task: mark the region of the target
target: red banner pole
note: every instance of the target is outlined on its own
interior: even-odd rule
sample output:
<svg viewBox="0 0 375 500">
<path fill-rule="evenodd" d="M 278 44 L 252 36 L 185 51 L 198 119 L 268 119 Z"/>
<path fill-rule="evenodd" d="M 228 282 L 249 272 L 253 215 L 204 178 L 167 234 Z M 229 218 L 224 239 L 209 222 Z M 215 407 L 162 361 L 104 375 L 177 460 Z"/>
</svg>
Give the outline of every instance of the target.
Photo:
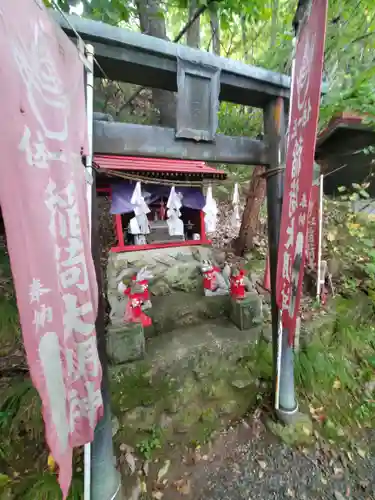
<svg viewBox="0 0 375 500">
<path fill-rule="evenodd" d="M 321 87 L 327 8 L 327 0 L 311 0 L 307 5 L 300 25 L 296 47 L 295 65 L 292 86 L 292 100 L 290 108 L 290 129 L 288 135 L 284 196 L 282 211 L 276 292 L 277 304 L 280 309 L 283 327 L 289 331 L 289 345 L 293 346 L 297 318 L 299 314 L 299 309 L 306 256 L 306 237 L 308 225 L 308 211 L 313 179 L 313 169 Z"/>
<path fill-rule="evenodd" d="M 275 393 L 275 405 L 279 418 L 286 423 L 292 423 L 298 414 L 298 407 L 295 396 L 294 381 L 294 339 L 299 310 L 306 255 L 306 240 L 308 224 L 308 210 L 313 178 L 313 170 L 316 138 L 320 99 L 328 0 L 310 0 L 301 5 L 298 14 L 298 30 L 291 86 L 291 95 L 288 136 L 287 140 L 284 188 L 278 252 L 276 294 L 276 303 L 280 313 L 280 323 L 278 329 L 276 382 Z"/>
</svg>

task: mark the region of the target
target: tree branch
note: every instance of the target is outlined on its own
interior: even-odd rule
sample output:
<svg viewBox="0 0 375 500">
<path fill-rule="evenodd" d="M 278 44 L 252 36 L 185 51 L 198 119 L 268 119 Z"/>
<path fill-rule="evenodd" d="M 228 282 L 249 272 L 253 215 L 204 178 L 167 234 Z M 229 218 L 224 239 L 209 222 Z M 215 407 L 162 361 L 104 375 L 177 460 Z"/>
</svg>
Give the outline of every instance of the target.
<svg viewBox="0 0 375 500">
<path fill-rule="evenodd" d="M 207 3 L 201 6 L 197 9 L 193 15 L 185 25 L 180 31 L 173 41 L 173 43 L 178 43 L 192 25 L 207 9 L 209 4 L 216 0 L 208 0 Z"/>
<path fill-rule="evenodd" d="M 351 41 L 351 43 L 356 43 L 371 36 L 375 35 L 375 31 L 371 31 L 373 32 L 370 32 L 358 37 Z"/>
<path fill-rule="evenodd" d="M 180 31 L 177 36 L 173 39 L 173 43 L 178 43 L 192 25 L 207 9 L 210 3 L 217 0 L 208 0 L 207 3 L 201 6 L 197 9 L 193 15 Z M 141 87 L 123 104 L 118 112 L 115 113 L 118 117 L 122 110 L 130 104 L 146 87 Z"/>
</svg>

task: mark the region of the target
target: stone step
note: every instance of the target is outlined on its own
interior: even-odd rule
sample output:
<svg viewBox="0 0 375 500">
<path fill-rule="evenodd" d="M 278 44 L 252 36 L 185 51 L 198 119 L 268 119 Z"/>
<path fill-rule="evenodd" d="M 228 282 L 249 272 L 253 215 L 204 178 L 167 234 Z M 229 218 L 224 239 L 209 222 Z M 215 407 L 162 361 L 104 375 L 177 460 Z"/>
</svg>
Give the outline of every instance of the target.
<svg viewBox="0 0 375 500">
<path fill-rule="evenodd" d="M 241 417 L 254 402 L 259 389 L 259 382 L 252 371 L 255 361 L 251 361 L 257 350 L 261 327 L 241 331 L 228 321 L 223 320 L 180 329 L 146 340 L 146 352 L 143 360 L 111 368 L 113 408 L 120 425 L 118 439 L 132 445 L 136 444 L 144 434 L 155 429 L 161 430 L 164 438 L 170 441 L 187 440 L 200 442 L 208 437 L 211 432 L 226 425 L 231 419 Z M 271 362 L 268 368 L 271 375 Z"/>
<path fill-rule="evenodd" d="M 248 293 L 243 301 L 233 301 L 228 295 L 206 296 L 198 292 L 193 293 L 179 292 L 174 292 L 173 294 L 165 296 L 151 297 L 152 307 L 144 312 L 152 318 L 152 326 L 145 329 L 145 336 L 148 338 L 172 331 L 176 329 L 200 324 L 200 323 L 222 318 L 230 318 L 239 329 L 248 329 L 260 323 L 262 319 L 262 301 L 258 294 L 254 292 Z M 116 318 L 112 317 L 112 325 L 120 328 L 123 324 L 123 315 L 117 314 Z"/>
</svg>

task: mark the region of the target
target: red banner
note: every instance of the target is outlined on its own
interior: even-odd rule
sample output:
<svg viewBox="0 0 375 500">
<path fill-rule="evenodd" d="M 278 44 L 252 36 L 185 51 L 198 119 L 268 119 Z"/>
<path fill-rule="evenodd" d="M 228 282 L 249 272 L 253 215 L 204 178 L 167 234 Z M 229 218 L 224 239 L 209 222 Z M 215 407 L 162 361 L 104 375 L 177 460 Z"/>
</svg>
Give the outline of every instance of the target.
<svg viewBox="0 0 375 500">
<path fill-rule="evenodd" d="M 324 52 L 325 32 L 327 12 L 327 0 L 312 0 L 306 19 L 300 30 L 297 43 L 291 95 L 290 124 L 287 147 L 285 182 L 279 245 L 276 299 L 281 312 L 282 327 L 288 330 L 290 347 L 294 342 L 294 336 L 299 309 L 302 284 L 306 254 L 305 248 L 306 242 L 309 203 L 313 177 L 313 166 L 319 109 Z"/>
<path fill-rule="evenodd" d="M 59 480 L 65 499 L 68 493 L 72 475 L 72 449 L 93 440 L 95 426 L 103 411 L 101 388 L 101 367 L 97 351 L 95 325 L 98 296 L 94 266 L 91 256 L 88 207 L 86 193 L 85 169 L 81 160 L 81 152 L 87 148 L 87 122 L 85 110 L 84 70 L 76 48 L 62 31 L 51 19 L 41 0 L 13 0 L 0 3 L 0 87 L 2 119 L 0 123 L 0 143 L 1 163 L 0 200 L 15 286 L 25 348 L 32 380 L 40 395 L 48 445 L 59 469 Z"/>
<path fill-rule="evenodd" d="M 320 228 L 319 223 L 319 213 L 320 207 L 319 205 L 320 189 L 319 185 L 313 184 L 311 191 L 311 195 L 309 204 L 308 219 L 308 231 L 307 235 L 306 256 L 306 262 L 307 266 L 316 271 L 318 264 L 319 236 L 319 232 Z"/>
</svg>

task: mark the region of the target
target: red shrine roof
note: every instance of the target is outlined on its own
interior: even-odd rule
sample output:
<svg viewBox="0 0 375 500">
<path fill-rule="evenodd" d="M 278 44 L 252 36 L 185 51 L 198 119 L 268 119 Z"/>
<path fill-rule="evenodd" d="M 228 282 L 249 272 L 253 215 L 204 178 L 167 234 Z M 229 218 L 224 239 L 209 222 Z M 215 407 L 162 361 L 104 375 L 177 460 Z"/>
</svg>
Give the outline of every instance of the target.
<svg viewBox="0 0 375 500">
<path fill-rule="evenodd" d="M 362 129 L 367 127 L 363 122 L 365 117 L 353 112 L 343 112 L 337 114 L 332 117 L 325 129 L 321 131 L 317 138 L 316 145 L 316 149 L 318 153 L 320 147 L 329 139 L 341 129 L 352 129 L 350 128 L 358 129 Z"/>
<path fill-rule="evenodd" d="M 183 160 L 156 158 L 132 157 L 94 154 L 94 161 L 98 167 L 104 170 L 115 170 L 131 172 L 148 172 L 166 174 L 177 174 L 198 175 L 203 177 L 224 179 L 228 176 L 224 171 L 208 166 L 205 162 L 201 161 Z"/>
</svg>

